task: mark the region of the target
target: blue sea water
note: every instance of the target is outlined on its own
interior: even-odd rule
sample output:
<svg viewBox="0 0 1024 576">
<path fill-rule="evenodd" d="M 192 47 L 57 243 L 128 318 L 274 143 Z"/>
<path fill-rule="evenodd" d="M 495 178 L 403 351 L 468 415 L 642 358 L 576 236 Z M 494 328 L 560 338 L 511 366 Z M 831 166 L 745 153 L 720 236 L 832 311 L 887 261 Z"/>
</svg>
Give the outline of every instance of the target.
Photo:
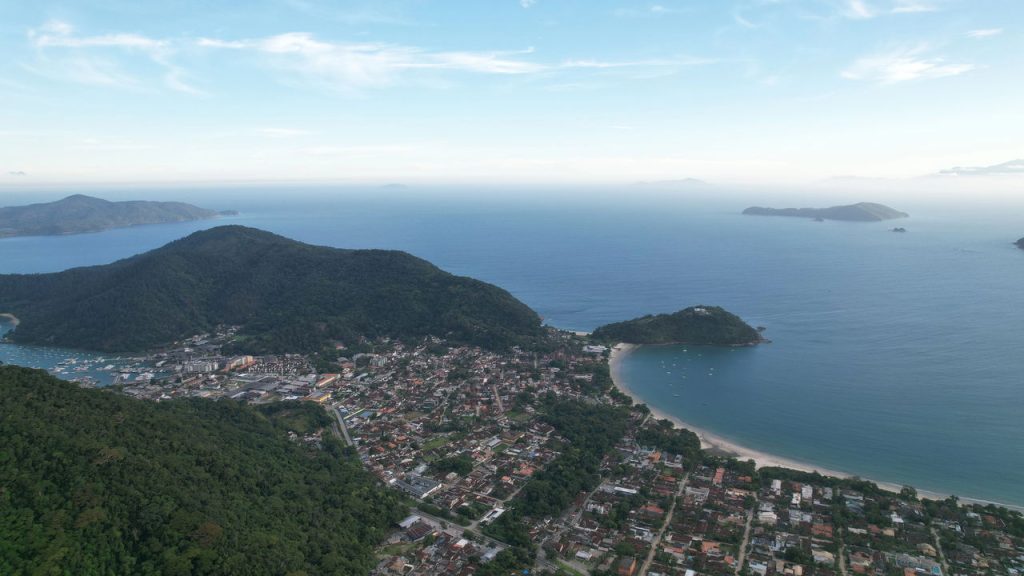
<svg viewBox="0 0 1024 576">
<path fill-rule="evenodd" d="M 652 405 L 741 445 L 827 468 L 928 490 L 1024 506 L 1024 253 L 1010 243 L 1024 234 L 1023 206 L 1005 201 L 969 204 L 918 199 L 887 202 L 913 215 L 895 223 L 842 223 L 739 215 L 745 205 L 824 205 L 864 199 L 745 198 L 740 194 L 673 195 L 630 189 L 617 194 L 530 191 L 444 194 L 418 190 L 278 190 L 162 191 L 146 195 L 190 201 L 216 209 L 239 209 L 243 214 L 219 221 L 141 227 L 67 237 L 0 239 L 0 273 L 44 272 L 111 261 L 156 247 L 196 230 L 226 223 L 258 227 L 306 242 L 352 248 L 404 249 L 449 271 L 499 284 L 539 312 L 551 326 L 584 331 L 605 323 L 697 304 L 722 305 L 755 325 L 764 325 L 773 344 L 750 348 L 643 347 L 625 358 L 621 372 L 631 388 Z M 19 348 L 0 344 L 0 360 L 9 360 L 14 349 Z M 909 229 L 904 235 L 887 231 L 896 224 Z"/>
</svg>

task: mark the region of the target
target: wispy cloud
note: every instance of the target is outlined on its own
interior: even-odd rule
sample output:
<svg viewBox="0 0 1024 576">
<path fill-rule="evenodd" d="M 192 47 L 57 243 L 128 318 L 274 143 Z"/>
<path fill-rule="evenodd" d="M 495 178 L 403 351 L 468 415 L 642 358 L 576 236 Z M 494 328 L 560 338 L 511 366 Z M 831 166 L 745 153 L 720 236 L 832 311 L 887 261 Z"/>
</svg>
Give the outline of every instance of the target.
<svg viewBox="0 0 1024 576">
<path fill-rule="evenodd" d="M 844 13 L 847 17 L 855 19 L 869 19 L 874 17 L 877 13 L 874 8 L 869 5 L 863 0 L 846 0 L 846 5 L 844 11 Z"/>
<path fill-rule="evenodd" d="M 928 57 L 926 45 L 900 50 L 863 57 L 841 72 L 842 77 L 850 80 L 871 81 L 883 84 L 890 84 L 923 79 L 933 79 L 960 75 L 975 70 L 975 65 L 968 63 L 951 63 L 940 57 Z"/>
<path fill-rule="evenodd" d="M 989 166 L 961 167 L 957 167 L 940 171 L 941 175 L 964 176 L 990 176 L 1013 175 L 1024 176 L 1024 159 L 1019 159 L 1000 164 Z"/>
<path fill-rule="evenodd" d="M 143 54 L 153 63 L 162 68 L 162 79 L 165 86 L 173 90 L 193 94 L 203 93 L 188 83 L 186 71 L 170 60 L 174 50 L 171 42 L 132 33 L 120 33 L 85 36 L 76 35 L 74 27 L 70 23 L 54 20 L 28 31 L 27 35 L 32 45 L 39 50 L 40 58 L 34 65 L 26 66 L 32 71 L 48 77 L 62 77 L 71 81 L 88 84 L 136 88 L 144 85 L 139 79 L 124 70 L 118 60 L 110 56 L 110 50 L 137 52 Z"/>
<path fill-rule="evenodd" d="M 988 38 L 1000 35 L 1005 31 L 1001 28 L 991 28 L 987 29 L 978 29 L 969 31 L 966 35 L 971 38 L 979 39 Z"/>
<path fill-rule="evenodd" d="M 341 90 L 356 90 L 388 86 L 407 80 L 409 75 L 424 72 L 452 72 L 494 75 L 526 75 L 570 70 L 642 68 L 676 68 L 710 63 L 711 60 L 692 57 L 617 61 L 581 59 L 550 63 L 539 62 L 529 58 L 534 52 L 532 48 L 513 51 L 435 51 L 413 46 L 378 43 L 333 42 L 321 40 L 309 33 L 293 32 L 257 39 L 229 40 L 210 38 L 198 39 L 197 45 L 204 48 L 252 51 L 266 56 L 271 64 L 285 71 L 296 72 L 318 82 L 322 82 Z"/>
<path fill-rule="evenodd" d="M 631 18 L 654 17 L 685 13 L 692 11 L 684 8 L 678 8 L 655 3 L 645 7 L 618 8 L 612 11 L 612 15 L 622 18 Z"/>
<path fill-rule="evenodd" d="M 531 8 L 533 6 L 537 3 L 537 0 L 520 0 L 520 5 L 525 9 Z"/>
<path fill-rule="evenodd" d="M 892 13 L 899 14 L 906 14 L 919 13 L 934 12 L 939 10 L 938 6 L 930 3 L 917 0 L 896 0 L 895 4 L 892 9 Z"/>
<path fill-rule="evenodd" d="M 18 170 L 16 171 L 9 171 L 7 175 L 17 177 L 23 177 L 28 175 L 25 171 Z"/>
</svg>

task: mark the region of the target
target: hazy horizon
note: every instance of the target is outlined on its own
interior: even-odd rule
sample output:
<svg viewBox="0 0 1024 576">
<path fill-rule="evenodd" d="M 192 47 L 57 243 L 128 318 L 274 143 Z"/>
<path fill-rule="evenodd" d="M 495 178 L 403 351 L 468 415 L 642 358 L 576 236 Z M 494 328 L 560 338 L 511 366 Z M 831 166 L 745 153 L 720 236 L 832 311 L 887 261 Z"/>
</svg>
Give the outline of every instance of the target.
<svg viewBox="0 0 1024 576">
<path fill-rule="evenodd" d="M 254 183 L 464 185 L 614 185 L 694 178 L 725 186 L 766 186 L 894 188 L 935 185 L 968 191 L 1012 191 L 1022 180 L 1024 154 L 1022 90 L 1024 5 L 1008 0 L 734 0 L 726 2 L 597 2 L 574 6 L 548 0 L 505 0 L 491 3 L 387 1 L 265 0 L 239 7 L 227 2 L 141 5 L 115 0 L 80 5 L 49 0 L 0 7 L 4 69 L 0 76 L 0 190 L 56 186 L 108 186 Z"/>
</svg>

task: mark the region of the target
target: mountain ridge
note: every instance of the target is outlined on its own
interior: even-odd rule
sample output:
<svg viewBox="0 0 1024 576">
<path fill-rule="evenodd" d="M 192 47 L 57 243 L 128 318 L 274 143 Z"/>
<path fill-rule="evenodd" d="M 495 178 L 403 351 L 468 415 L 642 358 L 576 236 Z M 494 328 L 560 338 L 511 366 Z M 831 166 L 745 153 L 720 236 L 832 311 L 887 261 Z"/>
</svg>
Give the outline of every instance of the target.
<svg viewBox="0 0 1024 576">
<path fill-rule="evenodd" d="M 0 237 L 58 235 L 85 233 L 132 226 L 211 219 L 223 214 L 234 213 L 230 211 L 223 213 L 180 202 L 126 201 L 114 202 L 81 194 L 73 194 L 58 201 L 0 208 Z"/>
<path fill-rule="evenodd" d="M 542 334 L 539 315 L 498 287 L 474 279 L 455 276 L 405 252 L 378 250 L 349 250 L 309 245 L 256 229 L 239 226 L 221 226 L 195 233 L 148 252 L 106 265 L 77 268 L 50 274 L 0 275 L 0 312 L 14 314 L 21 322 L 8 337 L 16 342 L 120 352 L 149 350 L 222 325 L 242 326 L 238 350 L 256 353 L 317 351 L 332 341 L 369 337 L 420 337 L 431 335 L 494 349 L 530 344 Z"/>
</svg>

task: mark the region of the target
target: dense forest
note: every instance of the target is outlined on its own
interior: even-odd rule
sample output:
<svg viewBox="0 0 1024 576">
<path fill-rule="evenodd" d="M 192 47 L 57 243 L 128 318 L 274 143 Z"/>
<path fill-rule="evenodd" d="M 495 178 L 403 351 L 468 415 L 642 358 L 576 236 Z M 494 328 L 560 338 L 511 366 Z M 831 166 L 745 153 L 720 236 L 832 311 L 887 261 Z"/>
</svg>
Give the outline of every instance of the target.
<svg viewBox="0 0 1024 576">
<path fill-rule="evenodd" d="M 60 235 L 99 231 L 107 229 L 140 225 L 209 219 L 218 216 L 217 212 L 178 202 L 132 201 L 112 202 L 98 198 L 77 194 L 54 202 L 0 208 L 0 237 L 30 235 Z"/>
<path fill-rule="evenodd" d="M 623 342 L 637 344 L 661 344 L 674 343 L 698 345 L 748 345 L 760 342 L 761 338 L 757 330 L 747 324 L 737 316 L 720 307 L 708 306 L 689 307 L 673 314 L 648 315 L 634 320 L 605 325 L 598 328 L 593 332 L 593 338 L 609 342 Z"/>
<path fill-rule="evenodd" d="M 158 403 L 144 402 L 105 391 L 82 389 L 38 371 L 0 365 L 0 563 L 0 574 L 149 575 L 266 575 L 366 574 L 374 564 L 373 547 L 405 512 L 397 494 L 377 485 L 355 456 L 338 441 L 326 436 L 319 446 L 289 439 L 287 432 L 308 433 L 330 422 L 328 414 L 314 404 L 282 403 L 256 409 L 230 401 L 180 400 Z"/>
<path fill-rule="evenodd" d="M 362 336 L 418 337 L 432 335 L 493 349 L 532 344 L 543 335 L 539 316 L 504 290 L 480 281 L 452 275 L 404 252 L 375 250 L 346 250 L 308 245 L 259 230 L 237 226 L 225 226 L 195 233 L 155 250 L 107 265 L 74 269 L 52 274 L 0 275 L 0 312 L 11 312 L 22 321 L 10 338 L 18 342 L 121 352 L 146 350 L 223 325 L 242 325 L 236 351 L 253 353 L 314 352 L 330 341 L 350 341 Z"/>
</svg>

